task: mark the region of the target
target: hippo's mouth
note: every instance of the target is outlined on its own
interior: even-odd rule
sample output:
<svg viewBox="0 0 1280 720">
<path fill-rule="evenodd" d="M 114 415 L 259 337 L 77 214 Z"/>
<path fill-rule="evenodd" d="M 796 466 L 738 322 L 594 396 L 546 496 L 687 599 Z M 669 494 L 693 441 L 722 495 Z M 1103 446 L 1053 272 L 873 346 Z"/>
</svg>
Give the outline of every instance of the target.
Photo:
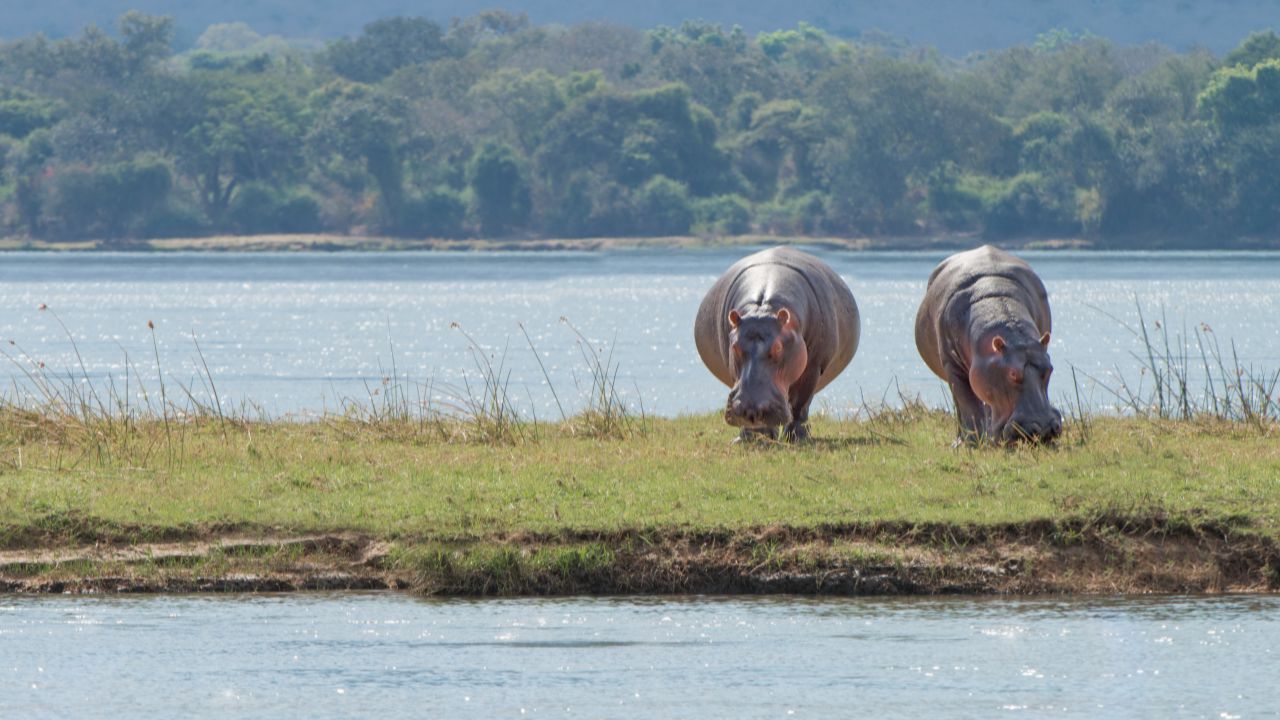
<svg viewBox="0 0 1280 720">
<path fill-rule="evenodd" d="M 731 389 L 725 406 L 724 417 L 727 424 L 734 427 L 750 429 L 774 428 L 789 424 L 792 419 L 791 408 L 784 394 L 771 384 L 764 387 L 738 384 Z"/>
<path fill-rule="evenodd" d="M 1040 421 L 1019 421 L 1010 419 L 993 426 L 990 434 L 991 438 L 1005 444 L 1011 444 L 1019 442 L 1044 443 L 1052 443 L 1061 435 L 1062 429 L 1061 416 Z"/>
<path fill-rule="evenodd" d="M 744 409 L 740 407 L 736 409 L 731 402 L 724 411 L 725 422 L 731 426 L 740 428 L 755 429 L 772 428 L 789 424 L 792 418 L 789 407 L 784 404 L 780 408 L 774 407 Z"/>
</svg>

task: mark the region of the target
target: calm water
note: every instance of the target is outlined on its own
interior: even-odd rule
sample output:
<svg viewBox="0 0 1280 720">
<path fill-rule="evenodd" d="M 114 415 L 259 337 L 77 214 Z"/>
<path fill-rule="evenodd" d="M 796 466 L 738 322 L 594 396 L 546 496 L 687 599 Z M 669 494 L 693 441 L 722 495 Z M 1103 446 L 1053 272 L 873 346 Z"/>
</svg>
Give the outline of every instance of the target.
<svg viewBox="0 0 1280 720">
<path fill-rule="evenodd" d="M 77 347 L 91 383 L 114 381 L 122 394 L 127 365 L 132 367 L 129 395 L 139 396 L 138 379 L 154 395 L 158 389 L 156 359 L 147 322 L 152 320 L 166 382 L 207 398 L 193 332 L 224 402 L 254 401 L 269 414 L 331 411 L 345 398 L 366 402 L 392 369 L 414 381 L 412 394 L 443 403 L 480 379 L 464 330 L 508 373 L 510 394 L 544 418 L 556 414 L 554 399 L 519 326 L 526 328 L 566 409 L 579 407 L 590 380 L 576 336 L 559 318 L 566 317 L 617 364 L 617 385 L 633 404 L 659 414 L 711 411 L 721 406 L 726 392 L 702 366 L 691 341 L 691 322 L 704 291 L 744 250 L 648 251 L 595 253 L 195 254 L 0 254 L 0 342 L 21 365 L 43 361 L 47 370 L 81 377 Z M 1206 322 L 1226 348 L 1233 339 L 1243 363 L 1280 368 L 1280 253 L 1025 253 L 1048 285 L 1054 313 L 1055 396 L 1072 393 L 1069 369 L 1077 367 L 1091 405 L 1106 406 L 1111 397 L 1084 376 L 1114 385 L 1118 374 L 1138 380 L 1137 341 L 1123 324 L 1137 325 L 1134 297 L 1180 332 Z M 912 322 L 927 276 L 944 253 L 846 253 L 817 250 L 848 280 L 862 311 L 863 337 L 854 365 L 818 398 L 818 407 L 839 412 L 906 392 L 945 402 L 944 386 L 925 369 L 914 348 Z M 0 358 L 0 379 L 23 386 L 22 369 Z M 52 315 L 36 308 L 46 302 L 70 329 L 74 345 Z"/>
<path fill-rule="evenodd" d="M 902 599 L 569 599 L 501 601 L 429 601 L 396 594 L 146 598 L 0 597 L 0 718 L 112 717 L 513 718 L 525 716 L 707 718 L 778 717 L 1068 717 L 1253 718 L 1280 714 L 1280 597 L 1046 600 Z"/>
</svg>

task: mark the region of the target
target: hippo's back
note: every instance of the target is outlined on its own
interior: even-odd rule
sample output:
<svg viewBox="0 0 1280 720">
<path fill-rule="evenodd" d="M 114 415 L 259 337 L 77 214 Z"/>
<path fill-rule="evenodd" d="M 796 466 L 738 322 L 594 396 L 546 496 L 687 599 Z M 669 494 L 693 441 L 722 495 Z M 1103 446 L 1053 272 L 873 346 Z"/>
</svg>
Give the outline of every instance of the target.
<svg viewBox="0 0 1280 720">
<path fill-rule="evenodd" d="M 967 325 L 968 311 L 975 302 L 992 297 L 1009 298 L 1023 305 L 1042 331 L 1051 331 L 1051 319 L 1046 288 L 1040 278 L 1024 260 L 993 246 L 985 245 L 975 249 L 954 254 L 943 260 L 931 273 L 924 298 L 917 312 L 915 331 L 917 347 L 923 359 L 936 374 L 945 378 L 943 367 L 943 339 L 949 332 L 962 333 L 965 328 L 955 326 Z"/>
<path fill-rule="evenodd" d="M 846 283 L 829 265 L 808 253 L 788 247 L 775 247 L 754 253 L 735 262 L 716 282 L 701 303 L 695 322 L 695 340 L 699 353 L 707 367 L 726 385 L 734 385 L 728 361 L 730 327 L 727 318 L 730 310 L 754 307 L 777 309 L 785 305 L 797 313 L 801 321 L 801 331 L 809 350 L 810 362 L 819 362 L 823 370 L 818 385 L 818 390 L 830 382 L 848 365 L 857 349 L 860 332 L 860 320 L 855 300 Z"/>
</svg>

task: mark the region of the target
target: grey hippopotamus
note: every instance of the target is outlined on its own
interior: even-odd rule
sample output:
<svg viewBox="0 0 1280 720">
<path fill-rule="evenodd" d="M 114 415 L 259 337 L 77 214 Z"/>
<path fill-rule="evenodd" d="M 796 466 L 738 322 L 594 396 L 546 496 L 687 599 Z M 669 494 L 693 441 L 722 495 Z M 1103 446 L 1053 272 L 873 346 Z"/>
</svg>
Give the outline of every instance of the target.
<svg viewBox="0 0 1280 720">
<path fill-rule="evenodd" d="M 961 428 L 957 443 L 986 439 L 1007 442 L 1020 439 L 1047 441 L 1059 436 L 1062 428 L 1062 415 L 1050 404 L 1047 392 L 1052 368 L 1048 352 L 1052 320 L 1045 285 L 1027 263 L 1004 251 L 989 245 L 949 256 L 934 269 L 916 317 L 915 332 L 917 349 L 931 370 L 951 386 Z"/>
<path fill-rule="evenodd" d="M 714 376 L 731 388 L 724 414 L 726 422 L 741 429 L 740 440 L 762 435 L 776 439 L 776 427 L 782 426 L 787 440 L 802 440 L 808 438 L 808 411 L 813 396 L 846 369 L 857 349 L 860 332 L 860 316 L 852 292 L 835 271 L 816 257 L 792 248 L 778 247 L 754 253 L 734 263 L 703 298 L 694 326 L 696 346 L 703 361 Z"/>
</svg>

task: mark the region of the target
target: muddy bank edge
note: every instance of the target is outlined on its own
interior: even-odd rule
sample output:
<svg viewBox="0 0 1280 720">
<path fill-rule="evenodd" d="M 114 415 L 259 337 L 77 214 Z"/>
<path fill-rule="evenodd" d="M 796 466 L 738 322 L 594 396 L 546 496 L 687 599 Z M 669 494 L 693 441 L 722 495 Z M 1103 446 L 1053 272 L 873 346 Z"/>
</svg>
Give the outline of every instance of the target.
<svg viewBox="0 0 1280 720">
<path fill-rule="evenodd" d="M 284 537 L 264 529 L 230 528 L 170 530 L 155 541 L 136 542 L 84 532 L 58 540 L 6 532 L 11 547 L 0 552 L 0 593 L 104 593 L 267 592 L 394 589 L 441 596 L 526 596 L 600 594 L 796 594 L 808 595 L 1079 594 L 1274 592 L 1280 590 L 1280 547 L 1274 539 L 1237 526 L 1153 517 L 1113 517 L 994 526 L 971 526 L 880 523 L 810 528 L 766 527 L 746 531 L 642 530 L 601 533 L 526 534 L 457 539 L 379 539 L 355 533 Z"/>
</svg>

